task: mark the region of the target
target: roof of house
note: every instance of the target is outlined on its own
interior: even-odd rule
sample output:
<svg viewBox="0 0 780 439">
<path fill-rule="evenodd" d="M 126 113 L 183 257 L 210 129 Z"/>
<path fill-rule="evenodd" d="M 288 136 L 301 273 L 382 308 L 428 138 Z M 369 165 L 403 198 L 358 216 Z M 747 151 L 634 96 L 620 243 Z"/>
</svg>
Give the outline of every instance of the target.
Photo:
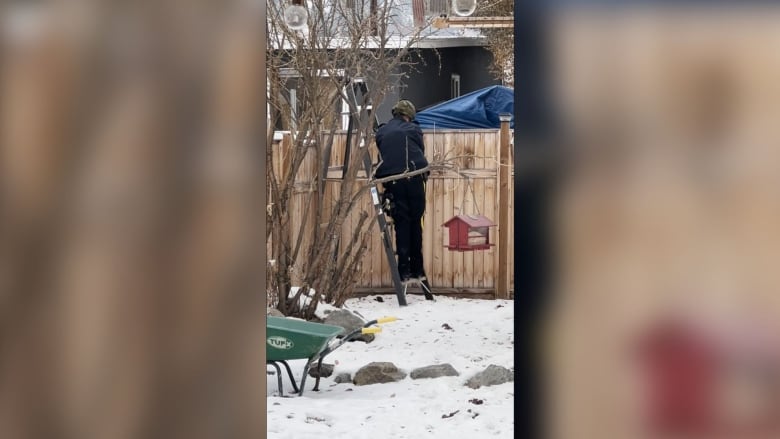
<svg viewBox="0 0 780 439">
<path fill-rule="evenodd" d="M 425 49 L 430 49 L 454 47 L 484 46 L 486 42 L 485 36 L 479 29 L 465 28 L 444 28 L 438 29 L 431 26 L 424 28 L 418 37 L 409 37 L 417 32 L 413 21 L 412 6 L 412 0 L 394 0 L 395 4 L 391 7 L 395 10 L 389 22 L 390 28 L 387 41 L 383 48 L 390 49 L 407 47 L 412 38 L 418 39 L 410 47 Z M 328 48 L 336 49 L 354 44 L 348 37 L 343 38 L 333 37 L 328 42 Z M 375 38 L 367 38 L 362 47 L 366 49 L 376 49 L 380 47 L 380 42 Z M 293 49 L 292 45 L 284 48 Z M 303 29 L 304 34 L 309 29 Z"/>
<path fill-rule="evenodd" d="M 440 49 L 454 47 L 481 47 L 486 45 L 486 40 L 484 36 L 480 35 L 444 35 L 432 34 L 421 37 L 416 41 L 410 45 L 408 44 L 413 37 L 405 36 L 396 36 L 388 38 L 384 48 L 387 49 L 401 49 L 407 47 L 422 49 Z M 351 44 L 348 39 L 332 38 L 328 44 L 328 49 L 335 49 L 342 48 Z M 380 44 L 377 38 L 367 38 L 361 48 L 364 49 L 380 49 Z M 293 45 L 287 40 L 284 49 L 294 49 Z"/>
</svg>

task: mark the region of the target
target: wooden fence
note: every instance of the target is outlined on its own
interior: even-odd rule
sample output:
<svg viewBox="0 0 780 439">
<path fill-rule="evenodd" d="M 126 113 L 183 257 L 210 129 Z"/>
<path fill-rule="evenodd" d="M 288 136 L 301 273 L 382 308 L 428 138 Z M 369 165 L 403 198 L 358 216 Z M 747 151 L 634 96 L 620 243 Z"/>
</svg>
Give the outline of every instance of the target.
<svg viewBox="0 0 780 439">
<path fill-rule="evenodd" d="M 490 228 L 491 240 L 496 245 L 487 250 L 468 252 L 449 251 L 445 246 L 448 231 L 441 226 L 454 215 L 479 213 L 498 223 L 500 202 L 508 202 L 511 219 L 513 214 L 513 184 L 506 200 L 499 199 L 498 177 L 500 136 L 498 129 L 490 130 L 440 130 L 424 132 L 426 154 L 430 162 L 446 160 L 454 170 L 432 171 L 427 184 L 427 202 L 423 231 L 423 251 L 426 271 L 435 292 L 454 294 L 494 294 L 499 271 L 498 248 L 498 226 Z M 393 286 L 389 267 L 375 220 L 371 215 L 371 238 L 362 268 L 362 274 L 355 293 L 384 293 L 392 291 Z M 306 195 L 310 190 L 307 182 L 317 170 L 314 154 L 309 154 L 296 180 L 297 198 L 289 211 L 290 221 L 303 221 L 306 216 Z M 334 143 L 330 165 L 337 167 L 343 163 L 346 133 L 338 133 Z M 285 136 L 274 144 L 274 165 L 277 170 L 285 158 L 285 148 L 289 148 L 289 139 Z M 361 210 L 371 212 L 371 201 L 367 193 L 361 206 L 344 223 L 345 232 L 353 228 Z M 510 220 L 508 268 L 510 289 L 514 282 L 513 269 L 513 225 Z M 326 190 L 326 201 L 321 208 L 328 210 L 328 197 L 338 193 L 340 181 L 329 181 Z M 307 221 L 313 224 L 313 212 L 309 211 Z M 308 244 L 304 239 L 303 248 Z"/>
</svg>

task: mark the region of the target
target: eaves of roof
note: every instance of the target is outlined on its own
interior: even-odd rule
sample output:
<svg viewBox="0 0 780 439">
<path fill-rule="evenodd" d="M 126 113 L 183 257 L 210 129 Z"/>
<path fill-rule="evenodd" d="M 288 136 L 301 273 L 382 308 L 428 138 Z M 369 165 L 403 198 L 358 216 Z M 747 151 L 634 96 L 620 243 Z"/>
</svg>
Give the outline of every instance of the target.
<svg viewBox="0 0 780 439">
<path fill-rule="evenodd" d="M 486 40 L 484 36 L 430 36 L 421 38 L 410 46 L 421 49 L 432 49 L 462 47 L 481 47 L 486 45 Z M 386 49 L 402 49 L 409 45 L 409 37 L 390 38 L 383 47 Z M 369 39 L 358 49 L 369 50 L 380 48 L 379 43 Z M 328 45 L 328 49 L 335 49 L 344 48 L 350 46 L 339 44 L 339 39 L 332 39 Z M 287 43 L 285 49 L 290 50 L 296 48 Z"/>
<path fill-rule="evenodd" d="M 463 47 L 478 47 L 486 45 L 486 38 L 482 36 L 478 37 L 431 37 L 423 38 L 413 46 L 417 48 L 440 48 Z"/>
</svg>

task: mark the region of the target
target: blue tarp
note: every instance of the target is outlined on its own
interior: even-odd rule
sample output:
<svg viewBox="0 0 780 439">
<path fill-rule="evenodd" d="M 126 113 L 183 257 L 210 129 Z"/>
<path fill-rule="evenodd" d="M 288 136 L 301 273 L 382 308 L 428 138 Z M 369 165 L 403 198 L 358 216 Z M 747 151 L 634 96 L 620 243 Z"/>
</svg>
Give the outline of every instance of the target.
<svg viewBox="0 0 780 439">
<path fill-rule="evenodd" d="M 501 86 L 491 86 L 433 106 L 420 111 L 415 116 L 422 129 L 463 129 L 486 128 L 500 128 L 499 113 L 506 113 L 514 114 L 514 92 L 512 88 Z M 514 129 L 514 116 L 509 126 Z"/>
</svg>

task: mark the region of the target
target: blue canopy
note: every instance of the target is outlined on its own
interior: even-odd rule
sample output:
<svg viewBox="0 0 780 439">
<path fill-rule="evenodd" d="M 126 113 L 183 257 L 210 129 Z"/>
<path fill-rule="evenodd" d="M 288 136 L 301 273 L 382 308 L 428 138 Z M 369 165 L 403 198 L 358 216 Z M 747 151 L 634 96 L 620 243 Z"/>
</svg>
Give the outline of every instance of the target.
<svg viewBox="0 0 780 439">
<path fill-rule="evenodd" d="M 514 129 L 514 90 L 503 86 L 491 86 L 433 106 L 420 111 L 415 116 L 422 129 L 451 129 L 500 128 L 499 113 L 508 113 L 513 115 L 510 125 Z"/>
</svg>

